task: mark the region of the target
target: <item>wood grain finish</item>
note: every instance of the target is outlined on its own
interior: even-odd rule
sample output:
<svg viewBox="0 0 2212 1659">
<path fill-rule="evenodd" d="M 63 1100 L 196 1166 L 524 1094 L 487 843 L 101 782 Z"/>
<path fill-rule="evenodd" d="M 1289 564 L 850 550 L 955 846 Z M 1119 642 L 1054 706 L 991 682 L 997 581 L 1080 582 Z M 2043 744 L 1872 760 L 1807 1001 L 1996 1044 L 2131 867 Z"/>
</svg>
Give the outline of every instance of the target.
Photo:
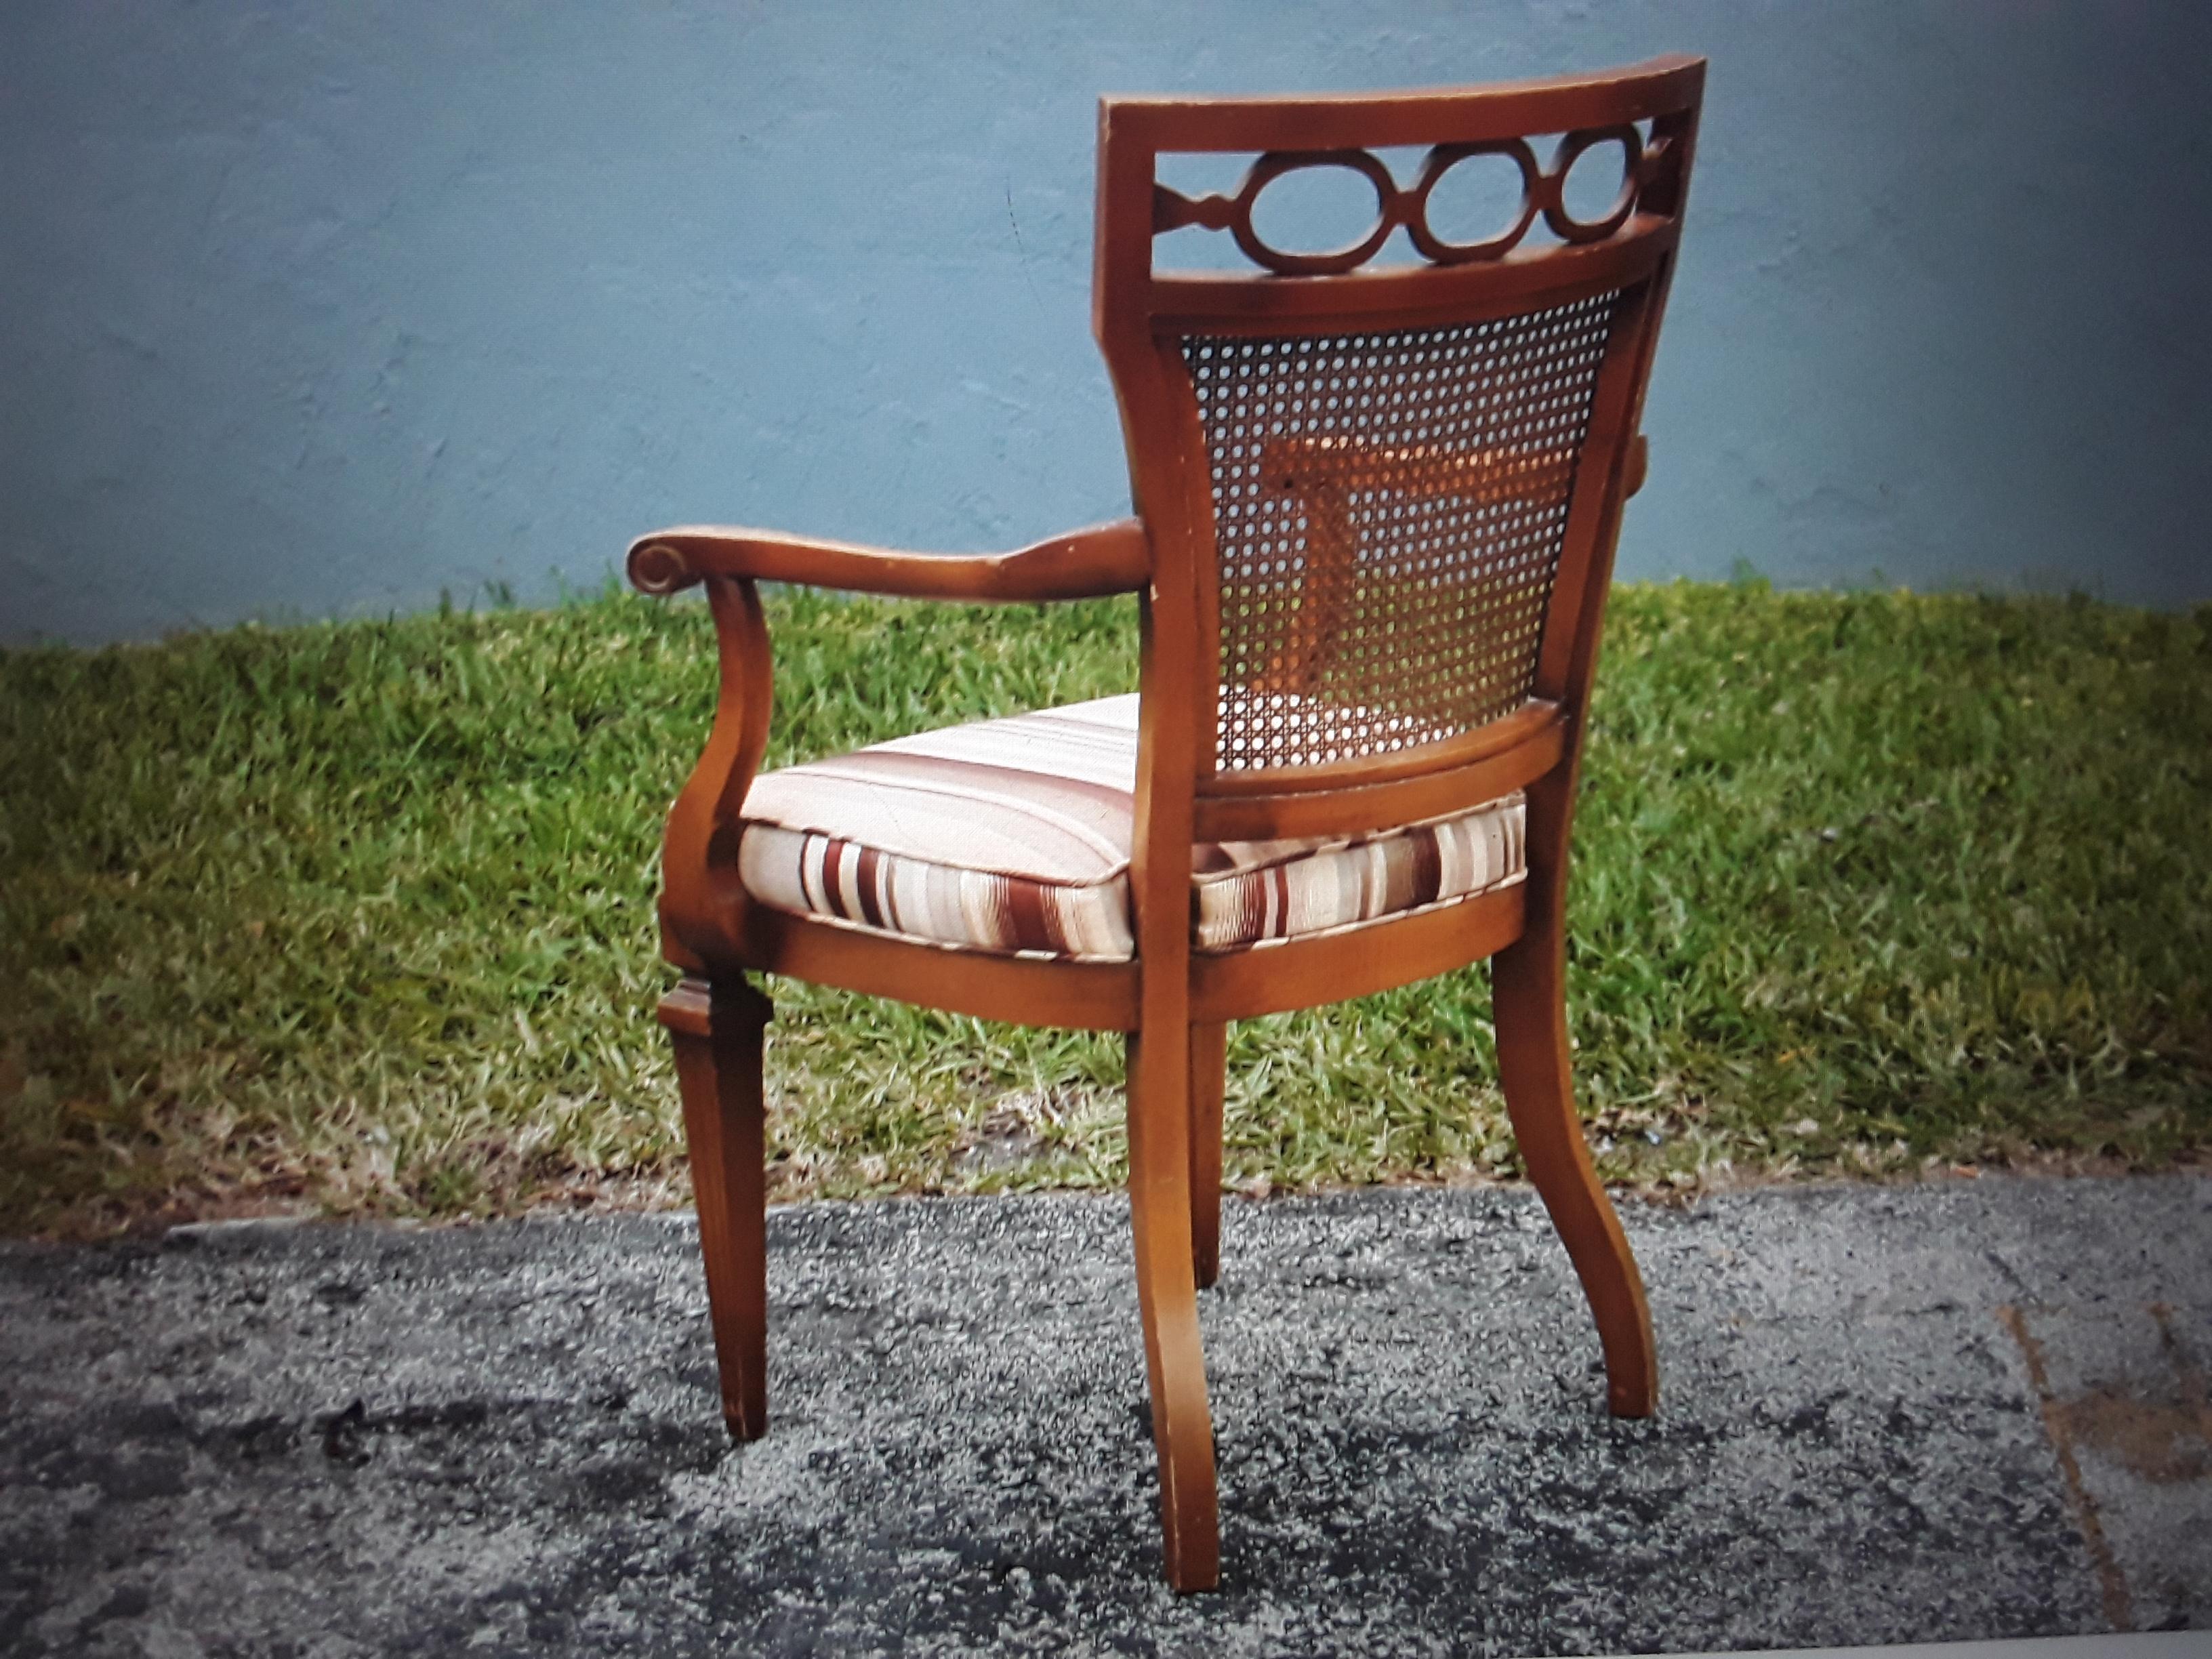
<svg viewBox="0 0 2212 1659">
<path fill-rule="evenodd" d="M 1190 1026 L 1192 1226 L 1195 1279 L 1200 1290 L 1212 1285 L 1218 1277 L 1223 1164 L 1223 1123 L 1228 1023 L 1197 1018 Z"/>
<path fill-rule="evenodd" d="M 1571 486 L 1579 455 L 1574 447 L 1547 448 L 1528 453 L 1407 449 L 1341 434 L 1330 435 L 1293 434 L 1277 438 L 1267 446 L 1261 462 L 1263 482 L 1269 488 L 1297 493 L 1318 488 L 1353 491 L 1386 488 L 1418 499 L 1451 498 L 1475 508 L 1533 495 L 1545 495 Z"/>
<path fill-rule="evenodd" d="M 1280 283 L 1266 276 L 1159 273 L 1145 283 L 1152 316 L 1186 332 L 1196 325 L 1224 334 L 1268 334 L 1289 321 L 1317 331 L 1344 328 L 1398 329 L 1496 319 L 1648 280 L 1671 256 L 1677 242 L 1675 222 L 1639 212 L 1613 237 L 1602 243 L 1562 247 L 1520 248 L 1492 264 L 1381 269 L 1354 272 L 1331 292 L 1318 283 Z"/>
<path fill-rule="evenodd" d="M 1571 741 L 1568 723 L 1555 704 L 1531 705 L 1527 718 L 1516 723 L 1510 744 L 1490 744 L 1484 740 L 1516 719 L 1510 716 L 1462 739 L 1428 746 L 1433 752 L 1407 751 L 1337 767 L 1306 769 L 1334 775 L 1332 787 L 1297 787 L 1296 769 L 1270 769 L 1216 775 L 1198 799 L 1196 821 L 1201 838 L 1218 841 L 1341 836 L 1420 822 L 1480 805 L 1523 787 L 1557 767 Z"/>
<path fill-rule="evenodd" d="M 752 911 L 742 955 L 757 969 L 951 1012 L 1027 1024 L 1082 1030 L 1130 1030 L 1137 1024 L 1139 969 L 1135 962 L 1081 962 L 1012 957 L 916 941 L 763 908 Z"/>
<path fill-rule="evenodd" d="M 1488 957 L 1518 936 L 1526 902 L 1520 883 L 1374 923 L 1221 955 L 1200 954 L 1192 966 L 1194 1017 L 1208 1021 L 1244 1018 L 1352 1000 L 1437 975 Z"/>
<path fill-rule="evenodd" d="M 1648 465 L 1638 427 L 1694 150 L 1705 64 L 1664 58 L 1632 70 L 1488 88 L 1335 97 L 1103 100 L 1096 219 L 1093 328 L 1111 373 L 1127 443 L 1134 517 L 1034 544 L 1012 554 L 931 556 L 738 528 L 677 527 L 639 539 L 632 581 L 653 593 L 704 584 L 721 657 L 720 691 L 708 740 L 670 814 L 661 903 L 664 950 L 690 977 L 662 1006 L 676 1043 L 726 1415 L 734 1433 L 760 1433 L 764 1423 L 760 1050 L 766 1000 L 746 982 L 748 972 L 783 974 L 981 1017 L 1127 1032 L 1133 1241 L 1170 1584 L 1203 1589 L 1220 1571 L 1211 1427 L 1196 1291 L 1218 1273 L 1224 1066 L 1229 1021 L 1358 996 L 1494 958 L 1500 1079 L 1531 1176 L 1577 1269 L 1600 1333 L 1610 1407 L 1638 1416 L 1654 1408 L 1656 1365 L 1646 1298 L 1574 1109 L 1562 988 L 1569 842 L 1585 719 L 1623 503 Z M 1140 717 L 1130 888 L 1136 959 L 1124 963 L 1007 957 L 842 927 L 755 905 L 736 875 L 742 805 L 764 749 L 772 684 L 761 580 L 969 601 L 1045 600 L 1134 591 L 1140 597 Z M 1231 690 L 1253 698 L 1343 696 L 1395 618 L 1459 613 L 1479 635 L 1484 600 L 1440 614 L 1436 588 L 1463 556 L 1544 561 L 1533 575 L 1515 575 L 1511 649 L 1528 652 L 1516 670 L 1480 658 L 1501 690 L 1482 703 L 1436 702 L 1465 728 L 1437 725 L 1419 708 L 1340 711 L 1385 735 L 1361 753 L 1358 743 L 1296 750 L 1296 763 L 1270 764 L 1267 741 L 1224 753 L 1226 469 L 1250 465 L 1273 514 L 1295 502 L 1279 549 L 1239 556 L 1289 562 L 1290 577 L 1242 566 L 1238 603 L 1297 606 L 1295 648 L 1260 653 Z M 1211 955 L 1194 950 L 1193 842 L 1361 835 L 1528 792 L 1528 876 L 1523 883 L 1330 934 Z M 1316 419 L 1261 425 L 1252 453 L 1215 454 L 1193 368 L 1284 353 L 1310 363 L 1320 336 L 1368 355 L 1354 399 L 1317 404 Z M 1424 371 L 1421 352 L 1524 339 L 1485 398 L 1552 396 L 1498 442 L 1446 410 L 1407 440 L 1369 417 Z M 1283 176 L 1318 167 L 1351 167 L 1373 186 L 1377 223 L 1348 249 L 1270 247 L 1252 228 L 1253 204 Z M 1519 169 L 1523 199 L 1501 234 L 1474 244 L 1441 237 L 1427 217 L 1428 200 L 1451 169 L 1479 156 L 1504 155 Z M 1185 227 L 1226 235 L 1260 268 L 1246 274 L 1155 269 L 1154 237 Z M 1254 158 L 1231 197 L 1187 198 L 1157 177 L 1161 155 L 1237 152 Z M 1587 222 L 1565 203 L 1564 179 L 1586 150 L 1618 146 L 1624 175 L 1610 208 Z M 1529 394 L 1519 367 L 1553 351 L 1548 312 L 1594 343 L 1552 372 L 1565 391 Z M 1397 227 L 1411 237 L 1419 264 L 1375 266 Z M 1407 179 L 1375 153 L 1425 147 Z M 1379 680 L 1385 696 L 1413 697 L 1412 681 Z M 1533 135 L 1565 135 L 1547 162 Z"/>
<path fill-rule="evenodd" d="M 1395 148 L 1500 140 L 1644 121 L 1694 118 L 1702 96 L 1706 60 L 1692 54 L 1668 54 L 1628 68 L 1483 86 L 1356 94 L 1208 98 L 1123 96 L 1104 100 L 1133 146 L 1158 152 L 1261 152 Z"/>
<path fill-rule="evenodd" d="M 726 1422 L 737 1440 L 758 1439 L 767 1429 L 763 1036 L 771 1011 L 768 1000 L 738 977 L 712 983 L 688 978 L 663 1000 L 659 1012 L 674 1045 Z"/>
<path fill-rule="evenodd" d="M 1137 591 L 1149 574 L 1149 551 L 1142 523 L 1124 520 L 1065 533 L 1012 552 L 994 556 L 916 553 L 729 526 L 676 526 L 653 532 L 634 542 L 626 558 L 629 579 L 641 592 L 665 596 L 713 578 L 773 580 L 884 595 L 984 602 L 1028 602 L 1100 597 Z"/>
<path fill-rule="evenodd" d="M 1608 1377 L 1607 1404 L 1613 1415 L 1644 1418 L 1656 1411 L 1657 1383 L 1656 1346 L 1645 1291 L 1620 1224 L 1595 1174 L 1573 1100 L 1564 999 L 1564 866 L 1552 863 L 1531 872 L 1526 888 L 1524 930 L 1492 958 L 1493 1000 L 1500 1079 L 1522 1162 L 1568 1251 L 1598 1327 Z M 1571 813 L 1571 780 L 1562 775 L 1530 795 L 1531 840 L 1544 833 L 1548 845 L 1561 840 L 1559 819 Z"/>
<path fill-rule="evenodd" d="M 1240 250 L 1255 264 L 1277 275 L 1343 275 L 1356 270 L 1381 252 L 1393 230 L 1402 228 L 1421 256 L 1439 266 L 1493 261 L 1511 254 L 1540 216 L 1558 238 L 1571 245 L 1603 240 L 1619 230 L 1632 211 L 1648 161 L 1641 132 L 1633 123 L 1619 122 L 1572 131 L 1562 138 L 1548 167 L 1540 162 L 1527 139 L 1518 137 L 1432 144 L 1414 185 L 1401 187 L 1385 162 L 1364 148 L 1316 149 L 1309 137 L 1297 149 L 1268 149 L 1252 163 L 1234 197 L 1216 195 L 1194 199 L 1156 182 L 1152 189 L 1154 234 L 1193 226 L 1230 232 Z M 1334 168 L 1358 174 L 1375 190 L 1376 218 L 1363 236 L 1342 249 L 1311 253 L 1287 252 L 1267 243 L 1253 225 L 1253 213 L 1262 193 L 1277 179 L 1295 172 Z M 1437 234 L 1426 217 L 1433 189 L 1456 167 L 1471 159 L 1491 155 L 1506 155 L 1520 173 L 1522 195 L 1516 217 L 1504 232 L 1472 243 L 1455 243 Z M 1622 183 L 1607 212 L 1589 222 L 1576 217 L 1564 201 L 1564 182 L 1582 155 L 1596 145 L 1617 144 L 1622 155 Z"/>
</svg>

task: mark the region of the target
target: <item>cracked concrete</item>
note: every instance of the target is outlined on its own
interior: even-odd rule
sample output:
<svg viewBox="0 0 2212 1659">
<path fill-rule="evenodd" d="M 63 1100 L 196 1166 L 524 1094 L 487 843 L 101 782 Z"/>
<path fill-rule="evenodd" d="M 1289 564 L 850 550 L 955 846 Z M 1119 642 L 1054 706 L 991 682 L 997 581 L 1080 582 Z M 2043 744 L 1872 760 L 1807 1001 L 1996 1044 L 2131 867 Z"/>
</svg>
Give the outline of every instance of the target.
<svg viewBox="0 0 2212 1659">
<path fill-rule="evenodd" d="M 160 1244 L 0 1249 L 0 1653 L 358 1655 L 394 1653 L 1516 1653 L 1838 1645 L 2212 1626 L 2212 1443 L 2203 1379 L 2212 1346 L 2212 1179 L 2171 1177 L 1762 1190 L 1625 1217 L 1650 1284 L 1664 1368 L 1661 1416 L 1639 1425 L 1606 1417 L 1594 1333 L 1542 1212 L 1521 1191 L 1387 1190 L 1229 1206 L 1224 1283 L 1202 1298 L 1223 1477 L 1224 1591 L 1178 1601 L 1158 1582 L 1153 1479 L 1123 1206 L 1090 1196 L 795 1206 L 772 1213 L 772 1429 L 763 1442 L 732 1449 L 720 1432 L 690 1224 L 682 1217 L 543 1220 L 461 1229 L 253 1225 L 181 1230 Z"/>
</svg>

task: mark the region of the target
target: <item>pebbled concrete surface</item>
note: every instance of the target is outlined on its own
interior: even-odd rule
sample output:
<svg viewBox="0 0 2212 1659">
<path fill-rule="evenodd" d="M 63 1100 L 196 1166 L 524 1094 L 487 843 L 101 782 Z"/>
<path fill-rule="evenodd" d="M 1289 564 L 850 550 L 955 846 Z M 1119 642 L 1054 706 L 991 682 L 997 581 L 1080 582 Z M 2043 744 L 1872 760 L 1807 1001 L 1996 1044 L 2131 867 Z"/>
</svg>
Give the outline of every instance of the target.
<svg viewBox="0 0 2212 1659">
<path fill-rule="evenodd" d="M 1389 1190 L 1229 1207 L 1224 1284 L 1202 1298 L 1223 1473 L 1224 1591 L 1178 1601 L 1157 1583 L 1153 1480 L 1123 1206 L 1082 1196 L 788 1207 L 772 1213 L 772 1431 L 743 1449 L 722 1438 L 688 1218 L 542 1220 L 456 1230 L 257 1225 L 180 1231 L 159 1245 L 0 1248 L 0 1654 L 1525 1653 L 1839 1645 L 2212 1625 L 2203 1364 L 2212 1347 L 2212 1179 L 2172 1177 L 1767 1190 L 1625 1217 L 1650 1284 L 1665 1368 L 1661 1417 L 1633 1425 L 1604 1416 L 1595 1338 L 1562 1253 L 1530 1195 L 1515 1191 Z"/>
</svg>

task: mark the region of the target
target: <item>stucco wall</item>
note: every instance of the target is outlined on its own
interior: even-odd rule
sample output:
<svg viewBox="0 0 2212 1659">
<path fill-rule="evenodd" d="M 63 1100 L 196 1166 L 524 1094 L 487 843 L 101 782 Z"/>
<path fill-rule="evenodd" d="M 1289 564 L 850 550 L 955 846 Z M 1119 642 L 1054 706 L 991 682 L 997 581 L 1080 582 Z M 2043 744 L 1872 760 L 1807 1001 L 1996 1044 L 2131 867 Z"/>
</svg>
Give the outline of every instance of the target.
<svg viewBox="0 0 2212 1659">
<path fill-rule="evenodd" d="M 505 581 L 526 599 L 603 580 L 629 534 L 669 520 L 719 519 L 946 549 L 1010 544 L 1127 508 L 1115 415 L 1086 326 L 1093 98 L 1101 90 L 1266 90 L 1479 81 L 1694 49 L 1714 65 L 1687 244 L 1649 410 L 1654 471 L 1624 541 L 1625 574 L 1722 575 L 1743 559 L 1784 582 L 2083 587 L 2116 599 L 2172 605 L 2212 597 L 2197 501 L 2207 471 L 2211 161 L 2201 107 L 2212 6 L 2103 0 L 1415 3 L 1411 0 L 979 0 L 956 5 L 457 0 L 17 0 L 0 28 L 0 639 L 138 637 L 196 623 L 413 607 Z"/>
</svg>

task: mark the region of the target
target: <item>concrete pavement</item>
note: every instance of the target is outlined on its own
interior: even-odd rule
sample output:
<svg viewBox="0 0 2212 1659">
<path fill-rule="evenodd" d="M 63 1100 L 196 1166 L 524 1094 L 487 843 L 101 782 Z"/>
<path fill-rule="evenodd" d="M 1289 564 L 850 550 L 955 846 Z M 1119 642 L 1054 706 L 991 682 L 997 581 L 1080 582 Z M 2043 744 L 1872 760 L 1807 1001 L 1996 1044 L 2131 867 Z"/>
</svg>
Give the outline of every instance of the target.
<svg viewBox="0 0 2212 1659">
<path fill-rule="evenodd" d="M 1514 1653 L 1820 1646 L 2212 1626 L 2212 1178 L 2173 1176 L 1765 1189 L 1624 1215 L 1650 1282 L 1664 1367 L 1661 1416 L 1638 1425 L 1605 1416 L 1594 1331 L 1540 1208 L 1522 1191 L 1393 1189 L 1228 1206 L 1224 1282 L 1201 1297 L 1220 1449 L 1225 1576 L 1218 1595 L 1177 1600 L 1158 1582 L 1154 1483 L 1124 1206 L 1096 1196 L 811 1205 L 772 1212 L 772 1430 L 745 1449 L 722 1437 L 689 1218 L 551 1219 L 450 1229 L 262 1224 L 180 1230 L 160 1243 L 0 1247 L 0 1654 Z"/>
</svg>

